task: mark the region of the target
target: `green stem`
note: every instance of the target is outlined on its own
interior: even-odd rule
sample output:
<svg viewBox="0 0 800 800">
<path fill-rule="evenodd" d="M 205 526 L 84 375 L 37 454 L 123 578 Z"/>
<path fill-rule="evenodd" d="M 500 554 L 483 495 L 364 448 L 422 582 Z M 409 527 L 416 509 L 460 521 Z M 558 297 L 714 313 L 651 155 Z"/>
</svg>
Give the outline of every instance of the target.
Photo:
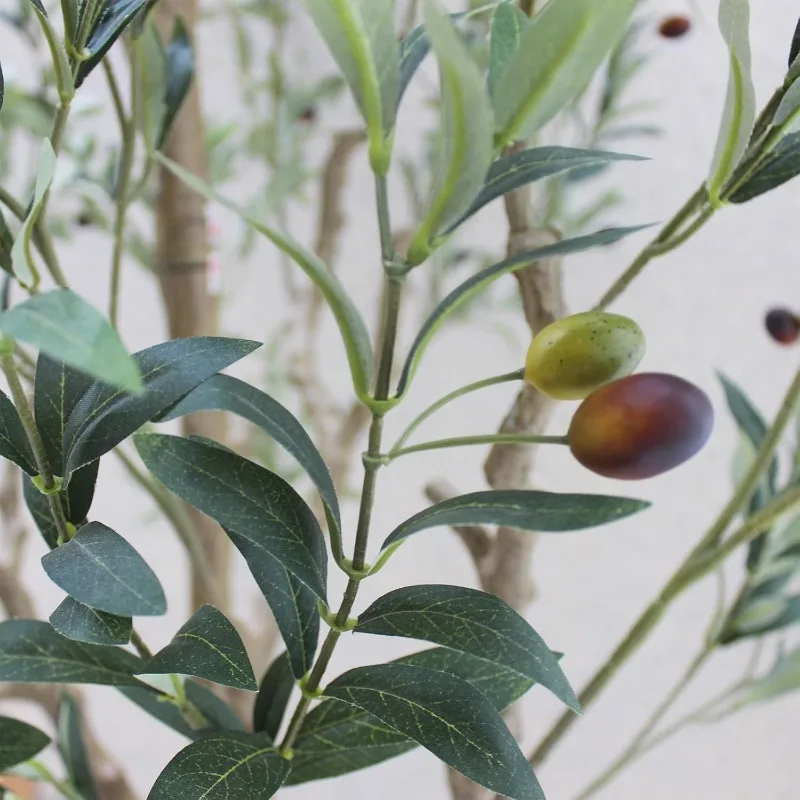
<svg viewBox="0 0 800 800">
<path fill-rule="evenodd" d="M 397 450 L 393 450 L 386 454 L 385 458 L 392 461 L 402 456 L 414 453 L 467 446 L 494 444 L 547 444 L 568 445 L 568 440 L 566 436 L 531 435 L 523 434 L 488 434 L 451 438 L 425 442 Z"/>
<path fill-rule="evenodd" d="M 386 179 L 378 175 L 376 179 L 376 192 L 382 256 L 385 270 L 384 313 L 374 398 L 378 403 L 389 398 L 396 345 L 403 284 L 403 274 L 393 274 L 394 258 Z M 383 420 L 382 413 L 373 410 L 367 451 L 364 460 L 364 475 L 352 565 L 353 571 L 362 571 L 364 567 L 380 460 Z M 289 754 L 311 703 L 311 698 L 319 687 L 341 636 L 341 631 L 331 628 L 328 633 L 315 663 L 305 683 L 305 691 L 294 712 L 279 749 L 284 754 Z M 351 575 L 336 616 L 337 627 L 342 628 L 350 617 L 359 589 L 360 579 Z"/>
<path fill-rule="evenodd" d="M 472 383 L 455 390 L 441 398 L 427 408 L 416 417 L 405 430 L 392 447 L 390 452 L 395 452 L 401 449 L 406 442 L 411 436 L 427 419 L 450 403 L 470 393 L 492 386 L 523 379 L 523 369 L 517 371 L 496 376 Z"/>
<path fill-rule="evenodd" d="M 55 788 L 62 796 L 68 800 L 86 800 L 69 781 L 57 779 L 52 773 L 47 766 L 37 759 L 31 759 L 26 763 L 42 780 Z"/>
<path fill-rule="evenodd" d="M 655 628 L 670 605 L 692 585 L 710 572 L 740 545 L 762 532 L 770 522 L 800 500 L 800 488 L 779 496 L 752 517 L 721 546 L 715 547 L 733 520 L 750 499 L 768 466 L 800 396 L 800 372 L 798 372 L 788 390 L 777 415 L 765 438 L 752 466 L 717 519 L 667 582 L 657 597 L 649 604 L 606 662 L 589 682 L 579 696 L 581 705 L 585 711 L 603 691 L 627 661 L 635 654 Z M 531 764 L 538 765 L 546 758 L 579 718 L 571 712 L 566 712 L 558 721 L 530 757 Z"/>
<path fill-rule="evenodd" d="M 131 634 L 131 643 L 142 659 L 148 660 L 152 659 L 153 654 L 136 630 L 134 629 Z"/>
</svg>

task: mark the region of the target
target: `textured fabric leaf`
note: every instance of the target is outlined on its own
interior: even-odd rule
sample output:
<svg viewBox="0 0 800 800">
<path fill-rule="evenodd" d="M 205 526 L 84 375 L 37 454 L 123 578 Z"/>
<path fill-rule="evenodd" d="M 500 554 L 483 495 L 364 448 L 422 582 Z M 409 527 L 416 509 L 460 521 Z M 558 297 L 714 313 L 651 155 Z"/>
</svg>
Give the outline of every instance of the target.
<svg viewBox="0 0 800 800">
<path fill-rule="evenodd" d="M 5 771 L 34 757 L 50 743 L 50 739 L 45 733 L 26 723 L 4 716 L 0 716 L 0 770 Z"/>
<path fill-rule="evenodd" d="M 265 733 L 275 740 L 279 732 L 292 691 L 295 686 L 295 679 L 291 669 L 288 653 L 283 651 L 272 663 L 262 679 L 253 712 L 253 731 Z"/>
<path fill-rule="evenodd" d="M 49 620 L 54 629 L 63 636 L 74 641 L 106 646 L 125 645 L 129 643 L 132 630 L 132 619 L 103 612 L 85 605 L 71 597 L 66 597 L 50 616 Z"/>
<path fill-rule="evenodd" d="M 80 794 L 83 800 L 100 800 L 93 776 L 84 738 L 84 724 L 79 706 L 69 693 L 63 692 L 61 698 L 58 720 L 58 746 L 71 784 Z"/>
<path fill-rule="evenodd" d="M 0 390 L 0 457 L 8 459 L 19 466 L 29 475 L 36 476 L 38 472 L 33 454 L 24 428 L 14 405 L 7 396 Z"/>
</svg>

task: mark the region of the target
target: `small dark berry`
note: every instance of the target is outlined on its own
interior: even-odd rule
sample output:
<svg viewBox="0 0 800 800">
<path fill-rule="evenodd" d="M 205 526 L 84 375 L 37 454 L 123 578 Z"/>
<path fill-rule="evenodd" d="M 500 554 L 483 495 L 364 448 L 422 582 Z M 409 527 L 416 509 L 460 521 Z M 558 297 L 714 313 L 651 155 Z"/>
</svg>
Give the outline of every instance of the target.
<svg viewBox="0 0 800 800">
<path fill-rule="evenodd" d="M 778 343 L 786 345 L 796 342 L 800 336 L 800 319 L 787 309 L 781 308 L 775 308 L 768 312 L 765 319 L 765 326 L 770 337 Z"/>
<path fill-rule="evenodd" d="M 87 227 L 92 225 L 92 218 L 87 212 L 83 212 L 78 214 L 75 220 L 76 224 L 81 227 Z"/>
<path fill-rule="evenodd" d="M 663 19 L 659 27 L 659 32 L 662 37 L 672 39 L 681 38 L 689 32 L 692 26 L 691 20 L 687 17 L 683 15 L 674 15 Z"/>
<path fill-rule="evenodd" d="M 300 111 L 298 115 L 298 119 L 303 122 L 308 124 L 312 124 L 316 121 L 317 117 L 316 109 L 313 105 L 309 105 Z"/>
</svg>

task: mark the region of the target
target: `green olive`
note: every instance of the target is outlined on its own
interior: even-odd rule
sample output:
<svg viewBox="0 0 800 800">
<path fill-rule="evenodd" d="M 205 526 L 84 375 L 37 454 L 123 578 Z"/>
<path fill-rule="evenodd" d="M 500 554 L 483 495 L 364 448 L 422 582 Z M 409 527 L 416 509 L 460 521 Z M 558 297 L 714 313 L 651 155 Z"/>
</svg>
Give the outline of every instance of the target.
<svg viewBox="0 0 800 800">
<path fill-rule="evenodd" d="M 525 380 L 546 395 L 559 400 L 581 400 L 605 384 L 631 374 L 641 361 L 645 350 L 645 337 L 637 323 L 627 317 L 603 312 L 586 312 L 565 317 L 547 326 L 533 339 L 526 357 Z"/>
</svg>

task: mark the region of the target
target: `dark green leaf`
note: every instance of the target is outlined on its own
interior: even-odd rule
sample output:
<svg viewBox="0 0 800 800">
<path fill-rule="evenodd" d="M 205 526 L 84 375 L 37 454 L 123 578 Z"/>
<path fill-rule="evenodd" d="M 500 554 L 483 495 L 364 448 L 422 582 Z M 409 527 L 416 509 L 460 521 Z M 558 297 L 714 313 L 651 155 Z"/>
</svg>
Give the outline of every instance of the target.
<svg viewBox="0 0 800 800">
<path fill-rule="evenodd" d="M 10 399 L 0 390 L 0 456 L 13 462 L 22 468 L 28 474 L 34 476 L 39 474 L 27 435 L 14 405 Z"/>
<path fill-rule="evenodd" d="M 186 696 L 203 715 L 210 725 L 220 730 L 231 731 L 244 731 L 245 727 L 243 722 L 235 710 L 212 691 L 196 681 L 187 680 L 185 684 Z"/>
<path fill-rule="evenodd" d="M 75 84 L 78 88 L 88 75 L 102 60 L 104 56 L 134 18 L 147 4 L 148 0 L 103 0 L 101 10 L 97 17 L 97 21 L 91 31 L 86 48 L 91 55 L 80 63 L 76 76 Z"/>
<path fill-rule="evenodd" d="M 731 202 L 740 204 L 747 202 L 780 186 L 795 178 L 800 172 L 800 132 L 796 132 L 785 135 L 770 153 L 766 156 L 750 178 L 730 198 Z"/>
<path fill-rule="evenodd" d="M 99 800 L 99 796 L 94 780 L 84 739 L 84 726 L 80 708 L 71 695 L 65 692 L 61 696 L 58 721 L 58 744 L 69 778 L 70 782 L 84 800 Z"/>
<path fill-rule="evenodd" d="M 2 208 L 0 205 L 0 269 L 4 270 L 9 275 L 13 275 L 11 255 L 14 240 L 10 230 L 5 220 Z"/>
<path fill-rule="evenodd" d="M 264 392 L 236 378 L 224 375 L 216 375 L 204 382 L 186 396 L 162 418 L 163 421 L 172 420 L 191 413 L 208 410 L 225 410 L 236 414 L 257 425 L 277 443 L 293 456 L 314 482 L 338 529 L 341 529 L 340 511 L 335 489 L 328 469 L 319 452 L 301 424 L 286 408 Z"/>
<path fill-rule="evenodd" d="M 383 544 L 383 549 L 423 530 L 444 525 L 492 524 L 540 532 L 565 532 L 585 529 L 619 520 L 647 509 L 650 505 L 648 501 L 599 495 L 588 495 L 519 490 L 478 492 L 453 498 L 430 507 L 408 519 L 393 531 Z"/>
<path fill-rule="evenodd" d="M 205 679 L 221 685 L 254 692 L 258 688 L 245 647 L 235 627 L 220 611 L 209 605 L 204 605 L 182 626 L 171 642 L 144 665 L 144 674 L 172 674 L 187 675 Z"/>
<path fill-rule="evenodd" d="M 764 598 L 757 608 L 743 609 L 739 618 L 733 620 L 729 628 L 721 639 L 722 644 L 729 644 L 741 638 L 759 636 L 785 629 L 793 626 L 800 622 L 800 594 L 783 598 Z M 763 616 L 763 621 L 759 621 L 755 618 L 755 614 L 760 611 Z"/>
<path fill-rule="evenodd" d="M 0 770 L 5 771 L 34 757 L 50 743 L 49 737 L 41 731 L 23 722 L 7 717 L 0 717 Z"/>
<path fill-rule="evenodd" d="M 174 493 L 275 559 L 319 597 L 325 599 L 327 560 L 324 538 L 316 518 L 297 492 L 282 479 L 265 469 L 237 455 L 201 442 L 166 435 L 142 434 L 134 439 L 139 453 L 152 474 Z"/>
<path fill-rule="evenodd" d="M 631 234 L 642 230 L 645 226 L 610 229 L 588 235 L 566 240 L 511 257 L 479 272 L 455 289 L 443 299 L 426 320 L 414 341 L 403 368 L 397 390 L 398 398 L 404 394 L 426 348 L 434 335 L 444 322 L 464 303 L 470 300 L 502 276 L 522 269 L 544 259 L 579 252 L 598 247 L 612 244 Z"/>
<path fill-rule="evenodd" d="M 790 49 L 789 61 L 788 66 L 791 68 L 800 53 L 800 19 L 798 21 L 793 37 Z"/>
<path fill-rule="evenodd" d="M 77 527 L 84 523 L 92 502 L 100 462 L 97 460 L 76 471 L 73 475 L 66 490 L 62 490 L 59 494 L 67 520 Z M 52 550 L 58 543 L 58 531 L 54 522 L 47 498 L 33 483 L 30 478 L 23 478 L 23 494 L 27 505 L 45 541 Z"/>
<path fill-rule="evenodd" d="M 326 687 L 325 694 L 361 708 L 429 750 L 440 759 L 475 782 L 512 800 L 543 800 L 544 795 L 532 770 L 513 737 L 492 705 L 479 691 L 466 682 L 449 674 L 421 667 L 395 663 L 358 668 L 343 674 Z"/>
<path fill-rule="evenodd" d="M 276 754 L 268 735 L 227 732 L 213 735 L 190 745 L 178 753 L 159 776 L 148 796 L 148 800 L 184 800 L 201 797 L 206 800 L 265 800 L 274 795 L 285 781 L 290 769 L 290 762 Z"/>
<path fill-rule="evenodd" d="M 34 387 L 34 406 L 36 422 L 44 444 L 50 466 L 56 476 L 64 476 L 64 462 L 63 445 L 65 428 L 70 415 L 79 401 L 90 387 L 93 381 L 89 376 L 47 356 L 44 352 L 40 352 L 37 362 Z"/>
<path fill-rule="evenodd" d="M 356 632 L 411 638 L 438 644 L 485 660 L 514 671 L 549 690 L 573 710 L 580 711 L 580 704 L 553 653 L 533 628 L 517 612 L 496 596 L 466 587 L 438 585 L 408 586 L 391 592 L 377 600 L 359 616 Z"/>
<path fill-rule="evenodd" d="M 0 64 L 0 110 L 2 110 L 4 98 L 4 80 L 2 68 L 2 64 Z"/>
<path fill-rule="evenodd" d="M 465 214 L 450 227 L 452 231 L 492 201 L 515 189 L 566 171 L 605 166 L 615 161 L 632 161 L 647 160 L 639 156 L 603 151 L 554 146 L 548 146 L 529 149 L 500 158 L 491 167 L 482 190 Z"/>
<path fill-rule="evenodd" d="M 259 588 L 268 602 L 279 630 L 289 653 L 292 669 L 296 678 L 300 678 L 311 669 L 318 644 L 320 623 L 316 595 L 264 549 L 245 537 L 226 528 L 227 534 L 244 558 Z"/>
<path fill-rule="evenodd" d="M 44 569 L 53 582 L 78 601 L 95 609 L 122 616 L 158 616 L 166 613 L 166 598 L 156 575 L 133 547 L 113 530 L 98 522 L 90 522 L 81 528 L 72 539 L 44 556 L 42 562 Z"/>
<path fill-rule="evenodd" d="M 33 345 L 52 358 L 65 363 L 109 385 L 137 394 L 144 389 L 138 366 L 124 346 L 118 334 L 105 317 L 78 295 L 68 289 L 59 289 L 37 295 L 13 307 L 0 316 L 0 327 L 5 334 L 17 340 Z"/>
<path fill-rule="evenodd" d="M 509 66 L 520 44 L 522 33 L 529 23 L 529 17 L 513 2 L 502 2 L 497 5 L 491 17 L 490 30 L 490 48 L 488 84 L 490 95 L 494 96 L 495 92 L 504 80 Z"/>
<path fill-rule="evenodd" d="M 92 385 L 74 409 L 66 425 L 64 441 L 67 474 L 107 453 L 121 442 L 205 380 L 257 349 L 261 345 L 251 341 L 213 337 L 195 337 L 173 340 L 147 349 L 135 354 L 134 359 L 140 368 L 146 391 L 140 395 L 130 395 L 97 382 Z"/>
<path fill-rule="evenodd" d="M 14 619 L 0 623 L 0 681 L 30 683 L 88 683 L 106 685 L 121 685 L 144 686 L 135 676 L 142 668 L 142 661 L 132 654 L 121 649 L 77 643 L 61 636 L 47 623 L 31 620 Z"/>
<path fill-rule="evenodd" d="M 129 642 L 132 630 L 132 618 L 113 615 L 87 606 L 68 596 L 50 616 L 49 620 L 54 629 L 63 636 L 72 640 L 91 644 L 108 646 L 125 645 Z"/>
<path fill-rule="evenodd" d="M 295 682 L 287 652 L 282 652 L 273 662 L 262 679 L 253 712 L 253 729 L 257 732 L 264 732 L 275 740 L 278 734 Z"/>
<path fill-rule="evenodd" d="M 166 76 L 165 113 L 159 138 L 156 144 L 156 149 L 161 149 L 169 133 L 190 88 L 195 73 L 195 59 L 194 50 L 185 25 L 182 19 L 178 17 L 175 22 L 171 39 L 166 48 Z"/>
</svg>

